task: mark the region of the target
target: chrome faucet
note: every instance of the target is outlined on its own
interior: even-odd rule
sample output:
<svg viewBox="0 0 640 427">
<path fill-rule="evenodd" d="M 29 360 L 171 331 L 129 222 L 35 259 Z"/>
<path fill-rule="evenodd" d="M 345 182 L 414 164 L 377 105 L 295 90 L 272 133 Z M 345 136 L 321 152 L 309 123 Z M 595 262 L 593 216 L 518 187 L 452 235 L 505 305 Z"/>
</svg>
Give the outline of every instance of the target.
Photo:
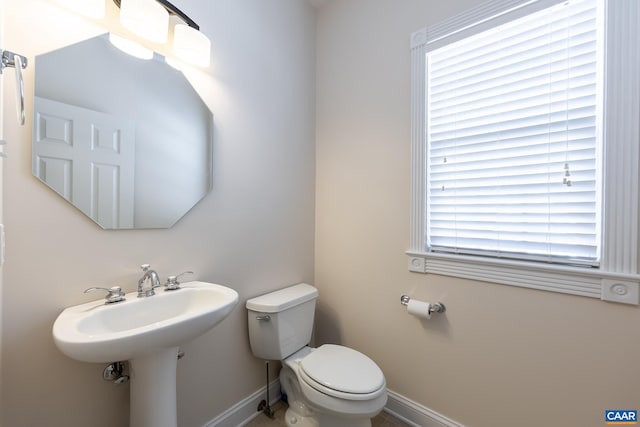
<svg viewBox="0 0 640 427">
<path fill-rule="evenodd" d="M 150 264 L 142 264 L 141 268 L 145 274 L 138 280 L 138 297 L 149 297 L 155 295 L 154 288 L 159 287 L 161 284 L 158 275 L 155 271 L 150 269 Z M 149 280 L 150 286 L 145 288 L 145 282 Z"/>
</svg>

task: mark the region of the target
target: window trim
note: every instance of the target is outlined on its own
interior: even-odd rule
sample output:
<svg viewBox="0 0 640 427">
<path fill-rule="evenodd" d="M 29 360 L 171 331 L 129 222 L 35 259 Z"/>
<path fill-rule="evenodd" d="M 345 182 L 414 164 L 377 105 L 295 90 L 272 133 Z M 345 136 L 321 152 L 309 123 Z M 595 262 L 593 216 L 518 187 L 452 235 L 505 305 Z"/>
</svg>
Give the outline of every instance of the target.
<svg viewBox="0 0 640 427">
<path fill-rule="evenodd" d="M 499 21 L 505 20 L 506 13 L 528 13 L 559 2 L 552 0 L 529 1 L 523 0 L 492 0 L 487 3 L 428 28 L 417 31 L 411 35 L 411 111 L 412 117 L 410 249 L 406 252 L 409 256 L 409 270 L 413 272 L 430 273 L 596 298 L 611 301 L 639 305 L 638 247 L 640 190 L 640 91 L 637 78 L 640 73 L 640 28 L 636 27 L 640 19 L 640 3 L 635 0 L 605 0 L 605 6 L 604 135 L 605 145 L 603 179 L 602 242 L 601 262 L 599 268 L 589 268 L 562 266 L 533 262 L 425 252 L 426 183 L 426 133 L 425 129 L 426 93 L 425 59 L 432 42 L 439 43 L 446 38 L 447 32 L 456 34 L 460 37 L 478 22 L 477 31 L 483 30 L 490 18 L 489 13 L 499 16 Z"/>
</svg>

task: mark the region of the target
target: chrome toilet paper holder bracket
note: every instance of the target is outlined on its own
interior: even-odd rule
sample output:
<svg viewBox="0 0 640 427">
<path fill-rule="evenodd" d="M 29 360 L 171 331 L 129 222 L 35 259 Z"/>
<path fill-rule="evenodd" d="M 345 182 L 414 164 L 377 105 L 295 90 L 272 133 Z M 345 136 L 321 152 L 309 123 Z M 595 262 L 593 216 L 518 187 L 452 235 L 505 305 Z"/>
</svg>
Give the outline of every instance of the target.
<svg viewBox="0 0 640 427">
<path fill-rule="evenodd" d="M 447 310 L 446 309 L 445 305 L 441 302 L 434 302 L 436 303 L 431 303 L 429 306 L 429 314 L 436 313 L 443 313 Z M 410 300 L 411 300 L 410 296 L 403 294 L 400 299 L 400 303 L 405 306 L 407 306 L 408 305 Z"/>
</svg>

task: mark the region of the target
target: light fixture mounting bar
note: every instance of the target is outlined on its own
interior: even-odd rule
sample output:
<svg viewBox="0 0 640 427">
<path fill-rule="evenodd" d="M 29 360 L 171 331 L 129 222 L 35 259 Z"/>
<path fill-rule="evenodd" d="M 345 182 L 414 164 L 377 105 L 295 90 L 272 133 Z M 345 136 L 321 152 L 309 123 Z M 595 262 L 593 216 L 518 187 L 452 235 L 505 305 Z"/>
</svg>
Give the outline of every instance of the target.
<svg viewBox="0 0 640 427">
<path fill-rule="evenodd" d="M 164 0 L 155 0 L 165 8 L 169 13 L 177 16 L 181 19 L 190 27 L 194 28 L 195 30 L 199 30 L 199 25 L 183 12 L 174 5 L 168 1 Z M 121 0 L 112 0 L 117 6 L 119 9 L 121 5 Z"/>
</svg>

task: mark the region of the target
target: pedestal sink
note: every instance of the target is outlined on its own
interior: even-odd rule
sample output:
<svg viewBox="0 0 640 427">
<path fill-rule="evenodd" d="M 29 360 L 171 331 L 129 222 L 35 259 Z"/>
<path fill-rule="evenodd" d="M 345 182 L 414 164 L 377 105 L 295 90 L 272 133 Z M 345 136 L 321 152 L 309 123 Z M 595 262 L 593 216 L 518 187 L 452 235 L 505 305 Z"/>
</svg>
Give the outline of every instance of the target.
<svg viewBox="0 0 640 427">
<path fill-rule="evenodd" d="M 125 301 L 105 305 L 103 299 L 67 308 L 58 317 L 53 326 L 53 337 L 58 348 L 67 356 L 83 362 L 106 363 L 129 360 L 130 366 L 131 403 L 130 408 L 130 427 L 177 427 L 176 392 L 176 373 L 178 346 L 206 332 L 226 317 L 239 301 L 237 292 L 224 286 L 203 282 L 184 282 L 179 290 L 157 292 L 155 296 L 143 298 L 128 295 Z"/>
</svg>

